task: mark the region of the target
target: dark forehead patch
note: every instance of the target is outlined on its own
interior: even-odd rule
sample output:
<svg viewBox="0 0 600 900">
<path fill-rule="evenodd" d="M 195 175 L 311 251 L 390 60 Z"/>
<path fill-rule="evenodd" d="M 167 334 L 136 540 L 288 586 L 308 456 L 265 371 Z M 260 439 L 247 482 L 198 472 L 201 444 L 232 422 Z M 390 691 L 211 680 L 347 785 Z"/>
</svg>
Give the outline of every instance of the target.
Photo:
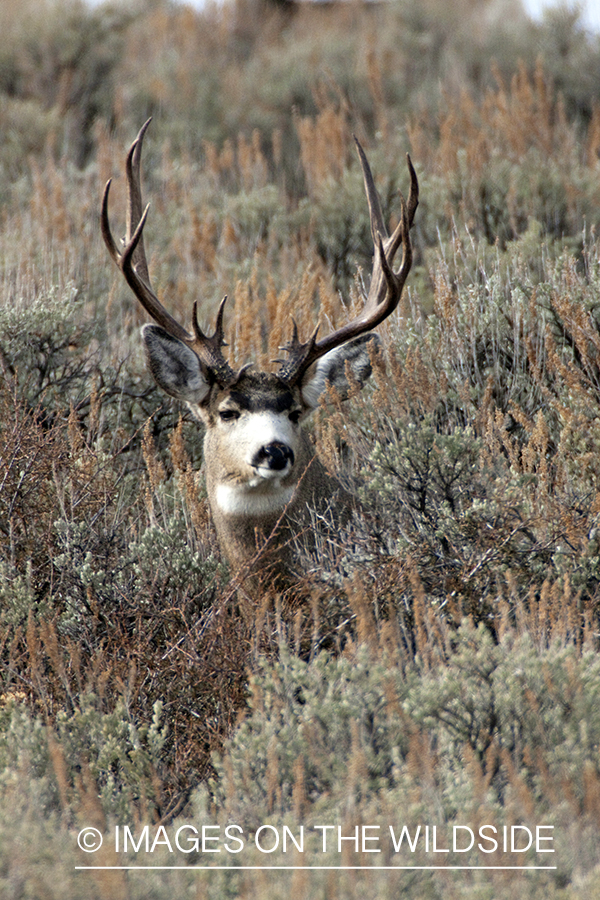
<svg viewBox="0 0 600 900">
<path fill-rule="evenodd" d="M 232 390 L 229 395 L 230 399 L 242 410 L 253 412 L 270 411 L 278 413 L 291 409 L 294 404 L 294 398 L 293 394 L 289 389 L 271 390 L 267 390 L 259 388 L 255 388 L 250 392 Z"/>
</svg>

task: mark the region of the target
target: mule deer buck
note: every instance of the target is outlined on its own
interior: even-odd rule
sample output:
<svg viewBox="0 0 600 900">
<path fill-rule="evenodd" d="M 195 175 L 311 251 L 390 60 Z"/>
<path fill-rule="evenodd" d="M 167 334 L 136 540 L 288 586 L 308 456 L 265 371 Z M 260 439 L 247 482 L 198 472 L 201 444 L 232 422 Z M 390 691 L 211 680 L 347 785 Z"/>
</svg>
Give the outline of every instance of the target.
<svg viewBox="0 0 600 900">
<path fill-rule="evenodd" d="M 362 385 L 371 374 L 369 343 L 379 339 L 371 332 L 397 308 L 412 262 L 410 232 L 418 202 L 418 182 L 410 159 L 407 155 L 411 183 L 408 204 L 401 198 L 401 219 L 392 234 L 388 235 L 370 167 L 360 144 L 356 142 L 366 190 L 374 249 L 374 261 L 369 291 L 363 310 L 357 317 L 325 337 L 317 339 L 318 325 L 306 342 L 300 341 L 295 321 L 291 341 L 283 348 L 288 356 L 275 373 L 254 371 L 249 364 L 235 371 L 223 356 L 223 314 L 226 297 L 220 305 L 213 335 L 207 336 L 198 325 L 197 302 L 193 305 L 192 330 L 188 331 L 168 313 L 151 288 L 142 235 L 149 207 L 143 209 L 140 174 L 142 144 L 149 121 L 142 127 L 127 156 L 127 211 L 126 234 L 122 249 L 117 248 L 108 220 L 109 180 L 104 191 L 101 215 L 102 234 L 110 255 L 137 298 L 156 324 L 144 325 L 142 332 L 149 368 L 159 386 L 170 396 L 185 402 L 205 427 L 204 450 L 208 499 L 220 545 L 235 570 L 250 568 L 256 560 L 289 575 L 291 562 L 290 540 L 309 520 L 310 509 L 349 507 L 351 498 L 317 458 L 310 440 L 302 428 L 302 421 L 315 409 L 329 382 L 344 400 L 350 391 L 350 381 Z M 402 260 L 398 271 L 393 270 L 393 259 L 402 244 Z"/>
</svg>

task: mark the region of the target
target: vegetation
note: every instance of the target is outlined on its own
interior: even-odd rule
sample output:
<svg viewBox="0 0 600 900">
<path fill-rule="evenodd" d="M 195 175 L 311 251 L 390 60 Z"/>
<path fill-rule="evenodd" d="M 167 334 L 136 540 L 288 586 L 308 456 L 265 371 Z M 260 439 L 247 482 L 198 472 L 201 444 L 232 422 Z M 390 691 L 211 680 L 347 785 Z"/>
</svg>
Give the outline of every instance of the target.
<svg viewBox="0 0 600 900">
<path fill-rule="evenodd" d="M 555 12 L 534 26 L 516 3 L 404 3 L 284 7 L 252 0 L 198 10 L 157 0 L 89 7 L 78 0 L 33 0 L 0 8 L 0 719 L 0 893 L 7 898 L 231 897 L 432 898 L 591 900 L 600 889 L 600 177 L 600 39 L 582 30 L 575 12 Z M 187 412 L 158 393 L 144 367 L 138 333 L 143 318 L 102 246 L 97 219 L 103 184 L 115 175 L 111 207 L 115 229 L 124 223 L 123 162 L 126 148 L 150 114 L 143 183 L 151 205 L 146 237 L 154 284 L 176 316 L 187 322 L 195 298 L 209 323 L 223 294 L 231 293 L 226 329 L 233 361 L 268 365 L 290 336 L 290 309 L 305 334 L 317 320 L 339 324 L 359 298 L 372 247 L 353 132 L 366 144 L 387 216 L 398 216 L 397 189 L 406 190 L 406 150 L 418 169 L 422 199 L 414 229 L 415 261 L 403 307 L 384 328 L 371 386 L 342 407 L 333 395 L 315 417 L 314 434 L 321 456 L 360 495 L 362 511 L 347 535 L 323 534 L 317 553 L 298 543 L 307 574 L 287 595 L 257 594 L 229 572 L 215 541 L 203 486 L 201 434 Z M 432 865 L 423 843 L 397 853 L 387 839 L 377 857 L 349 842 L 322 852 L 319 824 L 376 835 L 434 826 L 451 843 L 453 826 L 552 828 L 554 853 L 450 849 L 444 866 L 557 866 L 533 870 L 246 870 L 243 865 Z M 304 850 L 261 852 L 255 841 L 261 825 L 268 850 L 277 834 L 310 835 Z M 102 850 L 89 855 L 78 848 L 77 835 L 91 825 L 106 835 Z M 135 864 L 183 867 L 169 872 L 74 869 Z M 204 851 L 190 839 L 210 825 Z"/>
</svg>

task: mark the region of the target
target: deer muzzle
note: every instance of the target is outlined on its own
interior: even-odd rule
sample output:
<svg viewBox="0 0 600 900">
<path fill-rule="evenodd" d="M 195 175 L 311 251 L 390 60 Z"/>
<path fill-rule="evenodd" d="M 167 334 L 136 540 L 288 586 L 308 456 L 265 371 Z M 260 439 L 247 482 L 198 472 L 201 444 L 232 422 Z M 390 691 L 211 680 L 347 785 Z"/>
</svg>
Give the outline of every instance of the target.
<svg viewBox="0 0 600 900">
<path fill-rule="evenodd" d="M 292 467 L 294 463 L 294 452 L 288 445 L 282 442 L 275 441 L 265 445 L 258 450 L 251 463 L 254 468 L 258 469 L 263 477 L 270 477 L 271 473 L 280 473 Z"/>
</svg>

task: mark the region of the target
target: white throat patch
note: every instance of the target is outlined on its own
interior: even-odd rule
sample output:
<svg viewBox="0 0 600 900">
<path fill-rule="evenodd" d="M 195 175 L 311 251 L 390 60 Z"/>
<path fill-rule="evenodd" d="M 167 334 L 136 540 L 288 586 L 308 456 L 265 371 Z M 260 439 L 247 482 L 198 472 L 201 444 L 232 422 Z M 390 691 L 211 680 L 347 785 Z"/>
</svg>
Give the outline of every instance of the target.
<svg viewBox="0 0 600 900">
<path fill-rule="evenodd" d="M 281 513 L 293 497 L 295 485 L 274 487 L 268 491 L 260 491 L 243 484 L 219 484 L 216 488 L 215 497 L 217 505 L 222 512 L 229 515 L 243 515 L 258 516 L 276 513 Z"/>
</svg>

